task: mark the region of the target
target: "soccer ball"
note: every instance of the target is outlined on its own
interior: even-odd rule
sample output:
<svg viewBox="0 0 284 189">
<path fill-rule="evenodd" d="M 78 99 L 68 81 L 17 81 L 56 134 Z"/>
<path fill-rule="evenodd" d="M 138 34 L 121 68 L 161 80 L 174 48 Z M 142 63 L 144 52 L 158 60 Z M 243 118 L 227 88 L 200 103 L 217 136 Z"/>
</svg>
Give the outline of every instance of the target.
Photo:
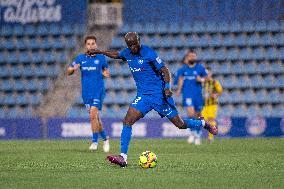
<svg viewBox="0 0 284 189">
<path fill-rule="evenodd" d="M 154 153 L 149 151 L 146 151 L 142 153 L 139 158 L 139 164 L 142 168 L 146 169 L 148 168 L 152 168 L 156 167 L 157 163 L 157 157 Z"/>
</svg>

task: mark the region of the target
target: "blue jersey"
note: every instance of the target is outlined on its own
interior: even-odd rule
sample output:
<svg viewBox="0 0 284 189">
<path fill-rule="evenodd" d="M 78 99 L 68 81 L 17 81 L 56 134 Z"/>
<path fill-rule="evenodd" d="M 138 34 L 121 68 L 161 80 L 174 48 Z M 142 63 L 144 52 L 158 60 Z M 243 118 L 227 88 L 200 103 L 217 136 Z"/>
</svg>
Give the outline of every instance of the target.
<svg viewBox="0 0 284 189">
<path fill-rule="evenodd" d="M 165 65 L 161 59 L 160 59 L 155 51 L 149 47 L 141 44 L 141 48 L 139 54 L 133 54 L 129 48 L 127 48 L 123 50 L 119 53 L 119 58 L 123 59 L 123 60 L 127 61 L 128 65 L 136 83 L 137 90 L 137 94 L 159 94 L 163 95 L 164 83 L 163 79 L 160 73 L 159 72 L 160 69 L 165 66 Z"/>
<path fill-rule="evenodd" d="M 103 77 L 102 73 L 103 69 L 108 68 L 108 63 L 107 65 L 106 59 L 104 55 L 98 54 L 94 56 L 88 56 L 84 54 L 79 54 L 75 59 L 71 66 L 73 66 L 76 64 L 80 64 L 81 76 L 82 96 L 83 100 L 87 99 L 91 99 L 97 97 L 104 89 L 104 84 Z"/>
<path fill-rule="evenodd" d="M 183 85 L 182 88 L 182 93 L 184 98 L 198 96 L 198 95 L 202 96 L 202 83 L 196 80 L 197 76 L 204 77 L 208 76 L 207 75 L 205 68 L 202 64 L 197 63 L 194 67 L 190 67 L 187 65 L 183 65 L 178 71 L 175 80 L 175 85 L 178 81 L 179 77 L 183 77 L 184 79 Z"/>
</svg>

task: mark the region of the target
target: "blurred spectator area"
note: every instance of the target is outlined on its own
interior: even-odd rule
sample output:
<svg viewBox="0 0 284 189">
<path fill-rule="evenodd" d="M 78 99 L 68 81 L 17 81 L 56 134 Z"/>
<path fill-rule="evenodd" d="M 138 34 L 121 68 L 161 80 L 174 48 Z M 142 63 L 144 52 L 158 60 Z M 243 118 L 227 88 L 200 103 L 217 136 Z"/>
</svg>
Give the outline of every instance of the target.
<svg viewBox="0 0 284 189">
<path fill-rule="evenodd" d="M 66 67 L 67 60 L 80 43 L 85 29 L 84 25 L 62 24 L 40 24 L 16 25 L 9 24 L 5 25 L 1 25 L 0 36 L 0 71 L 0 118 L 28 117 L 32 117 L 32 109 L 36 109 L 40 104 L 46 92 L 52 88 L 53 81 L 58 77 L 59 72 L 62 67 Z"/>
</svg>

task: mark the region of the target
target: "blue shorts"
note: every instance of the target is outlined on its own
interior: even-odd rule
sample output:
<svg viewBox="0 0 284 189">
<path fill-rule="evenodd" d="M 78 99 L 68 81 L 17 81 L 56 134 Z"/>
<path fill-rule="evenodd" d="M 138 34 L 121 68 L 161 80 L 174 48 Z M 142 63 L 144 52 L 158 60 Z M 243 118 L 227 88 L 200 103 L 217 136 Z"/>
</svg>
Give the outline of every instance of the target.
<svg viewBox="0 0 284 189">
<path fill-rule="evenodd" d="M 204 101 L 202 97 L 183 97 L 183 107 L 193 107 L 196 112 L 201 112 L 204 106 Z"/>
<path fill-rule="evenodd" d="M 174 101 L 172 97 L 166 98 L 162 96 L 158 95 L 137 95 L 135 99 L 132 102 L 130 106 L 136 109 L 142 113 L 144 117 L 149 111 L 150 111 L 153 109 L 157 112 L 158 112 L 161 117 L 166 117 L 170 119 L 178 115 L 178 112 L 175 105 Z"/>
<path fill-rule="evenodd" d="M 98 108 L 98 110 L 101 110 L 102 108 L 103 101 L 105 96 L 105 92 L 103 89 L 101 92 L 96 94 L 91 97 L 86 97 L 88 98 L 84 97 L 86 98 L 83 97 L 83 102 L 88 110 L 89 112 L 90 108 L 90 107 L 94 106 Z"/>
</svg>

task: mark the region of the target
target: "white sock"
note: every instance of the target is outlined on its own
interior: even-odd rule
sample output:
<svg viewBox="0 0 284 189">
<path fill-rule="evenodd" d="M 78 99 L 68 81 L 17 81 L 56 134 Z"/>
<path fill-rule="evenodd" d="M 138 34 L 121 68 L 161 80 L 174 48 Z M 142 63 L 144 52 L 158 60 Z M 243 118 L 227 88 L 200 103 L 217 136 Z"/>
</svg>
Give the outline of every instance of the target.
<svg viewBox="0 0 284 189">
<path fill-rule="evenodd" d="M 205 125 L 205 120 L 201 120 L 203 128 Z"/>
<path fill-rule="evenodd" d="M 122 153 L 120 155 L 125 159 L 123 160 L 127 161 L 127 154 Z"/>
</svg>

